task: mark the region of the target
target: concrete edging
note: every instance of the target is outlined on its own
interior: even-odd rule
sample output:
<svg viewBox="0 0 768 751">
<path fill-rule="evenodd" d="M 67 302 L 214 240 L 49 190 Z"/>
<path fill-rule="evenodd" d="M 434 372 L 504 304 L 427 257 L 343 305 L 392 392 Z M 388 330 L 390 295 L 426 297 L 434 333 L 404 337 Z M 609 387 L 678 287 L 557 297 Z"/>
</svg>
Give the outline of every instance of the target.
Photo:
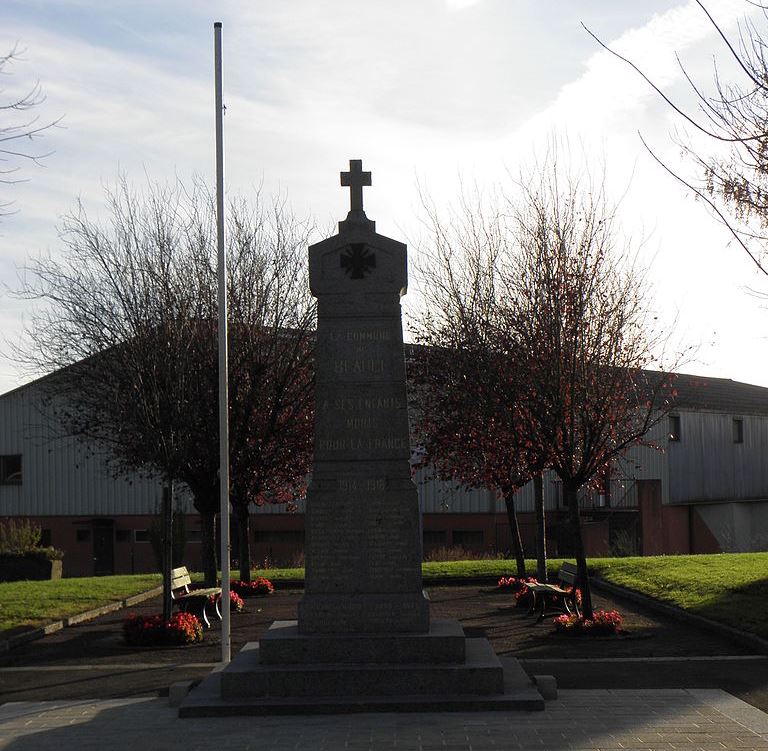
<svg viewBox="0 0 768 751">
<path fill-rule="evenodd" d="M 652 610 L 669 616 L 678 620 L 707 630 L 730 639 L 737 643 L 755 650 L 762 654 L 768 654 L 768 641 L 758 636 L 686 611 L 678 607 L 610 582 L 598 577 L 590 576 L 590 582 L 597 591 L 604 591 L 642 605 Z"/>
<path fill-rule="evenodd" d="M 61 630 L 66 627 L 89 620 L 126 607 L 130 607 L 151 598 L 162 594 L 162 585 L 149 590 L 84 612 L 73 615 L 15 635 L 6 640 L 0 640 L 0 653 L 8 651 L 18 646 L 38 639 Z"/>
</svg>

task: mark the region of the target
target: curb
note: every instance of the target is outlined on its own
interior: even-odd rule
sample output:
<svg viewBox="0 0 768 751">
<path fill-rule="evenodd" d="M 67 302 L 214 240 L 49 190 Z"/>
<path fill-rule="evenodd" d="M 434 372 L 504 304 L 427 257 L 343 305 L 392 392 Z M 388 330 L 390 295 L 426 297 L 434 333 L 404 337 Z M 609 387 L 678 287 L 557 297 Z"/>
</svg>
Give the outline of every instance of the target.
<svg viewBox="0 0 768 751">
<path fill-rule="evenodd" d="M 34 641 L 61 630 L 66 627 L 92 619 L 121 609 L 125 607 L 129 607 L 162 594 L 162 585 L 148 591 L 83 612 L 47 624 L 15 635 L 6 640 L 0 640 L 0 653 L 8 651 L 23 644 Z"/>
<path fill-rule="evenodd" d="M 496 586 L 501 575 L 476 575 L 478 576 L 454 577 L 447 577 L 443 578 L 434 576 L 423 577 L 422 582 L 424 587 L 430 586 L 432 587 L 471 586 Z M 305 585 L 305 579 L 270 579 L 275 589 L 303 589 Z"/>
<path fill-rule="evenodd" d="M 762 654 L 768 654 L 768 641 L 754 634 L 722 624 L 704 617 L 690 613 L 678 607 L 640 593 L 636 591 L 608 582 L 602 578 L 591 576 L 589 581 L 597 591 L 604 591 L 642 605 L 649 609 L 671 617 L 677 620 L 702 628 L 731 640 L 743 646 L 753 649 Z"/>
</svg>

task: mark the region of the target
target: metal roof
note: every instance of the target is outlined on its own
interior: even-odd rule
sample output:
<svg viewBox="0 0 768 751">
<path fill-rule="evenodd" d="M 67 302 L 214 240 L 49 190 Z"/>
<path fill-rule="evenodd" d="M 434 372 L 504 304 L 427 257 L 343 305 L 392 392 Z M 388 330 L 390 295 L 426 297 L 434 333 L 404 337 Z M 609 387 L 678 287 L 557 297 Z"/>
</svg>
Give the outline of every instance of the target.
<svg viewBox="0 0 768 751">
<path fill-rule="evenodd" d="M 678 374 L 672 386 L 678 391 L 673 403 L 673 408 L 689 409 L 703 411 L 729 412 L 735 415 L 744 414 L 755 414 L 768 415 L 768 388 L 727 379 L 698 376 L 686 374 Z"/>
</svg>

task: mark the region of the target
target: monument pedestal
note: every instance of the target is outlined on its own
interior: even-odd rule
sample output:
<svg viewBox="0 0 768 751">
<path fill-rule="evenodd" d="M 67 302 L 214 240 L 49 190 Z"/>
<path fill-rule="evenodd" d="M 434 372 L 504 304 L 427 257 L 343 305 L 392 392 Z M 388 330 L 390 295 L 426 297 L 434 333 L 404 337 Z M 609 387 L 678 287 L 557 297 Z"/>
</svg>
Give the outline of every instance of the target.
<svg viewBox="0 0 768 751">
<path fill-rule="evenodd" d="M 410 447 L 400 300 L 407 287 L 406 246 L 379 234 L 362 209 L 362 186 L 371 183 L 360 162 L 354 159 L 341 181 L 352 188 L 351 209 L 338 234 L 309 248 L 310 286 L 319 303 L 315 355 L 315 435 L 312 480 L 308 489 L 305 522 L 305 593 L 298 607 L 298 621 L 277 621 L 259 643 L 249 643 L 231 663 L 205 680 L 180 706 L 180 717 L 282 712 L 394 711 L 543 708 L 543 700 L 515 659 L 501 663 L 486 639 L 466 639 L 458 621 L 430 620 L 428 602 L 422 590 L 421 539 L 417 493 L 410 474 Z"/>
<path fill-rule="evenodd" d="M 466 638 L 457 620 L 433 619 L 428 632 L 417 634 L 388 633 L 356 635 L 338 634 L 303 635 L 299 632 L 296 621 L 275 621 L 261 641 L 248 643 L 227 667 L 211 674 L 182 702 L 179 717 L 202 717 L 288 713 L 300 714 L 387 711 L 539 710 L 544 708 L 544 701 L 515 658 L 500 661 L 485 638 Z"/>
</svg>

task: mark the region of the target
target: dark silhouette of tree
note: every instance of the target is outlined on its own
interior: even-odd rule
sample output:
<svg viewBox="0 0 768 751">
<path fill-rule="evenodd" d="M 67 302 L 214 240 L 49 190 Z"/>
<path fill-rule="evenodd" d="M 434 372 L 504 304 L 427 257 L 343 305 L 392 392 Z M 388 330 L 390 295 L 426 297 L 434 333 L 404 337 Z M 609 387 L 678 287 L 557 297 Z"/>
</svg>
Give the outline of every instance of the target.
<svg viewBox="0 0 768 751">
<path fill-rule="evenodd" d="M 219 506 L 216 230 L 212 195 L 203 185 L 152 187 L 143 195 L 135 194 L 123 179 L 115 191 L 108 193 L 110 224 L 105 226 L 90 220 L 82 209 L 67 217 L 61 232 L 66 247 L 62 260 L 46 257 L 31 263 L 20 294 L 46 303 L 32 322 L 27 361 L 55 374 L 46 380 L 49 406 L 67 433 L 104 446 L 117 473 L 142 471 L 187 484 L 201 518 L 202 557 L 206 583 L 216 582 L 215 519 Z M 300 489 L 309 468 L 313 406 L 311 398 L 314 307 L 304 271 L 309 226 L 296 220 L 280 201 L 267 208 L 258 199 L 253 207 L 242 199 L 230 202 L 227 227 L 229 304 L 231 500 L 244 534 L 240 541 L 241 578 L 249 578 L 247 516 L 250 503 L 284 502 L 276 487 Z"/>
<path fill-rule="evenodd" d="M 412 382 L 413 430 L 422 465 L 431 468 L 438 478 L 456 481 L 469 488 L 485 487 L 498 493 L 505 503 L 518 576 L 525 576 L 525 558 L 515 506 L 515 493 L 544 468 L 545 455 L 532 432 L 527 413 L 520 409 L 522 394 L 526 388 L 524 368 L 520 368 L 515 353 L 515 344 L 505 320 L 510 301 L 506 294 L 503 268 L 511 258 L 510 237 L 500 214 L 486 214 L 480 203 L 463 200 L 459 210 L 443 220 L 433 208 L 429 208 L 430 247 L 422 249 L 420 273 L 423 281 L 426 306 L 415 332 L 419 346 L 413 350 L 409 371 Z"/>
<path fill-rule="evenodd" d="M 766 51 L 766 25 L 768 9 L 758 3 L 748 2 L 747 7 L 757 16 L 743 19 L 735 39 L 730 39 L 701 0 L 694 0 L 716 32 L 724 55 L 732 62 L 733 81 L 723 80 L 716 64 L 713 73 L 713 89 L 709 91 L 689 73 L 678 57 L 678 62 L 694 97 L 695 107 L 687 107 L 673 100 L 642 71 L 641 65 L 622 56 L 603 43 L 596 34 L 584 27 L 601 46 L 635 70 L 679 117 L 683 125 L 709 140 L 714 148 L 710 153 L 695 146 L 686 136 L 675 136 L 675 142 L 696 170 L 698 176 L 689 179 L 663 161 L 643 139 L 644 144 L 655 160 L 670 174 L 702 200 L 717 218 L 725 224 L 735 240 L 762 274 L 768 274 L 766 259 L 768 252 L 768 59 Z"/>
<path fill-rule="evenodd" d="M 547 448 L 547 464 L 561 479 L 578 569 L 578 586 L 582 591 L 584 616 L 593 617 L 577 494 L 585 486 L 600 479 L 603 469 L 646 435 L 669 411 L 673 394 L 671 373 L 643 370 L 654 363 L 664 341 L 663 332 L 656 331 L 648 307 L 648 290 L 642 274 L 630 264 L 627 249 L 617 245 L 613 211 L 607 206 L 600 188 L 562 174 L 555 162 L 543 165 L 539 174 L 519 183 L 520 197 L 508 206 L 517 248 L 509 273 L 510 296 L 514 301 L 506 318 L 519 366 L 523 369 L 528 388 L 523 394 L 522 407 L 529 417 L 538 442 Z"/>
<path fill-rule="evenodd" d="M 524 560 L 514 512 L 514 491 L 550 467 L 561 480 L 586 617 L 593 617 L 578 501 L 579 491 L 604 477 L 604 468 L 642 438 L 668 411 L 673 393 L 670 373 L 643 370 L 653 363 L 665 337 L 654 329 L 645 282 L 616 240 L 613 211 L 608 208 L 599 187 L 564 176 L 553 153 L 543 164 L 516 182 L 517 195 L 490 209 L 481 201 L 463 201 L 459 212 L 445 221 L 430 209 L 430 247 L 424 261 L 426 312 L 420 321 L 417 335 L 424 348 L 416 350 L 413 395 L 419 409 L 414 424 L 424 463 L 434 466 L 439 476 L 497 490 L 507 503 L 519 575 L 524 574 Z M 537 482 L 537 526 L 539 569 L 546 568 L 541 484 Z"/>
<path fill-rule="evenodd" d="M 38 116 L 30 113 L 45 101 L 40 83 L 37 82 L 21 96 L 6 97 L 4 89 L 0 89 L 0 183 L 8 185 L 17 183 L 23 180 L 18 174 L 21 169 L 20 163 L 25 162 L 39 164 L 51 152 L 41 152 L 32 146 L 44 132 L 57 124 L 59 120 L 41 123 Z M 16 45 L 6 55 L 0 55 L 0 76 L 9 75 L 9 70 L 14 62 L 20 60 L 21 52 Z M 0 216 L 7 214 L 11 201 L 0 202 Z"/>
</svg>

